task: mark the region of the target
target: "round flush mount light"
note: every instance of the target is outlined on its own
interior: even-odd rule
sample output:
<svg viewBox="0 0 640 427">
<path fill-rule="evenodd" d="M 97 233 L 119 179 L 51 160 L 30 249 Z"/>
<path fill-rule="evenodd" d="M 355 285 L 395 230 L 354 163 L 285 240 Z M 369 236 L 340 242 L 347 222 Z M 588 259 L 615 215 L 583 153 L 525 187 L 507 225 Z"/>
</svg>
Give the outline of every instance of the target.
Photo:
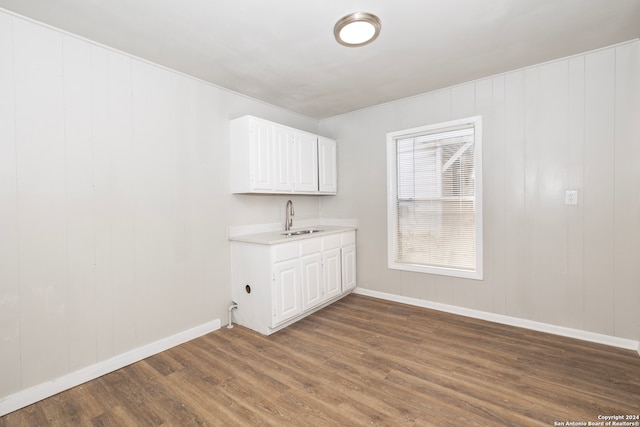
<svg viewBox="0 0 640 427">
<path fill-rule="evenodd" d="M 377 38 L 381 29 L 381 22 L 379 18 L 371 13 L 363 12 L 355 12 L 342 18 L 334 25 L 334 35 L 339 44 L 349 47 L 359 47 L 369 44 Z"/>
</svg>

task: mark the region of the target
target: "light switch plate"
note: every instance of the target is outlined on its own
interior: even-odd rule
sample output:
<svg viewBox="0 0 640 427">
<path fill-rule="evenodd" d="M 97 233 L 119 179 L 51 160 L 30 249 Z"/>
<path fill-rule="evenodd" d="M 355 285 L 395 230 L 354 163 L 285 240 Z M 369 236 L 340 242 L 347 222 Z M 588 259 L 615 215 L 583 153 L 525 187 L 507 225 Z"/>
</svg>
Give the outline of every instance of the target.
<svg viewBox="0 0 640 427">
<path fill-rule="evenodd" d="M 568 205 L 577 205 L 578 201 L 578 191 L 576 190 L 566 190 L 565 195 L 565 204 Z"/>
</svg>

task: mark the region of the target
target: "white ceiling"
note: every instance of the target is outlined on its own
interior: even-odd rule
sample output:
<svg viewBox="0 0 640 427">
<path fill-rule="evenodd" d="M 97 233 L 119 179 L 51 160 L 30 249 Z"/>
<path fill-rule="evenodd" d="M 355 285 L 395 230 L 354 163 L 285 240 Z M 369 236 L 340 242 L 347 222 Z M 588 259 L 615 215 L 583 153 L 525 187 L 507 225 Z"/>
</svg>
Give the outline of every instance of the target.
<svg viewBox="0 0 640 427">
<path fill-rule="evenodd" d="M 358 109 L 640 37 L 640 0 L 270 0 L 0 0 L 0 7 L 194 76 L 257 99 L 318 119 Z M 382 34 L 373 44 L 359 48 L 346 48 L 333 39 L 333 25 L 343 15 L 360 10 L 375 13 L 382 21 Z"/>
</svg>

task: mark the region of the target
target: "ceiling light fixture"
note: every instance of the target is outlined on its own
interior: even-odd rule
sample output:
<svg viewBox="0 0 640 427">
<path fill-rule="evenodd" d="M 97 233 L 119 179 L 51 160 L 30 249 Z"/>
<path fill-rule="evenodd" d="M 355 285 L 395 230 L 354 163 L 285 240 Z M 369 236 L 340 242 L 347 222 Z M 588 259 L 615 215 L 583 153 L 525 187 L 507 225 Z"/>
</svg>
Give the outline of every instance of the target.
<svg viewBox="0 0 640 427">
<path fill-rule="evenodd" d="M 381 22 L 379 18 L 371 13 L 363 12 L 355 12 L 341 18 L 334 26 L 334 35 L 339 44 L 349 47 L 359 47 L 369 44 L 377 38 L 381 29 Z"/>
</svg>

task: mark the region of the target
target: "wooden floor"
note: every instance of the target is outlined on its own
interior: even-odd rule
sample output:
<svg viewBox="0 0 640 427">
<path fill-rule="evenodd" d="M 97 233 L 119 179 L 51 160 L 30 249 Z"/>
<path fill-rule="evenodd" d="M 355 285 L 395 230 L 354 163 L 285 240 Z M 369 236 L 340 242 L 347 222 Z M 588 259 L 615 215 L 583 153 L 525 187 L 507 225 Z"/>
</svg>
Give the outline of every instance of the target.
<svg viewBox="0 0 640 427">
<path fill-rule="evenodd" d="M 0 426 L 178 426 L 201 425 L 240 426 L 349 426 L 366 425 L 417 426 L 549 426 L 557 423 L 598 421 L 598 415 L 640 415 L 640 358 L 635 351 L 623 350 L 356 295 L 352 295 L 267 338 L 242 327 L 222 329 L 0 418 Z"/>
</svg>

